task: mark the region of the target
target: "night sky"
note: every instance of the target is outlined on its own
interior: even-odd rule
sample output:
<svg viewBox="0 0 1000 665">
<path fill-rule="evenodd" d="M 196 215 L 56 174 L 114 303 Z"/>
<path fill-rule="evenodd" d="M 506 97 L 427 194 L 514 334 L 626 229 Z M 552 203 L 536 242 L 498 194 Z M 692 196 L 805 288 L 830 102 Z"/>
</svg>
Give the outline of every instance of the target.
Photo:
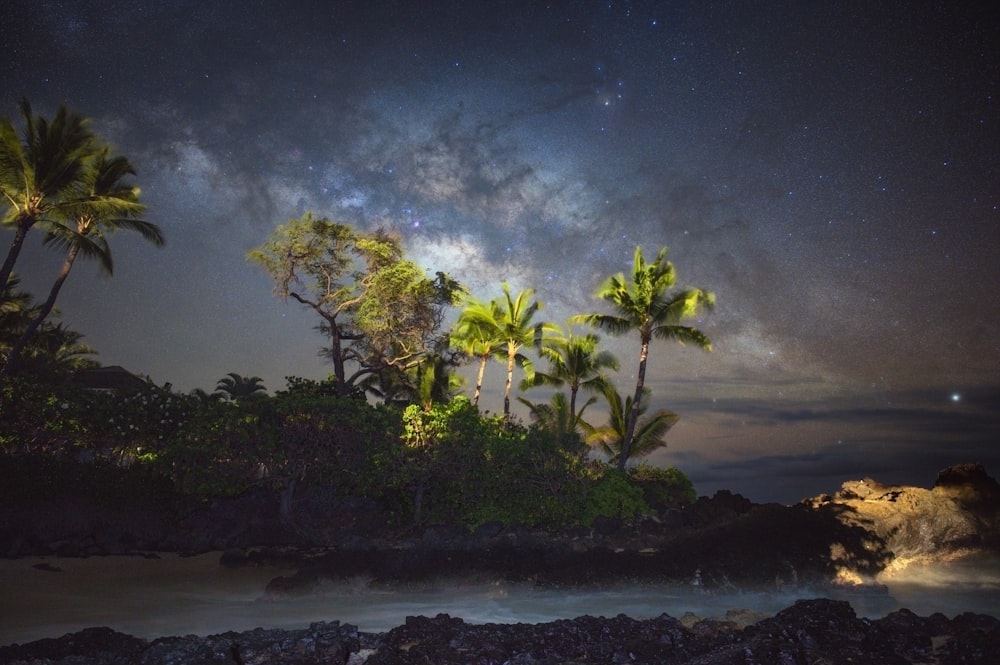
<svg viewBox="0 0 1000 665">
<path fill-rule="evenodd" d="M 793 502 L 862 477 L 928 486 L 947 464 L 979 460 L 1000 476 L 1000 32 L 995 21 L 966 3 L 914 2 L 334 2 L 94 1 L 14 0 L 0 23 L 0 112 L 18 121 L 22 96 L 49 118 L 60 103 L 94 120 L 94 128 L 135 164 L 148 215 L 168 237 L 162 250 L 124 234 L 114 238 L 116 274 L 102 279 L 95 265 L 77 265 L 58 302 L 64 323 L 84 334 L 104 365 L 118 364 L 182 391 L 212 388 L 228 372 L 261 376 L 270 390 L 282 389 L 287 375 L 323 379 L 332 369 L 318 358 L 317 317 L 272 296 L 270 277 L 243 257 L 277 225 L 308 210 L 364 228 L 386 227 L 404 235 L 408 253 L 431 271 L 447 270 L 483 300 L 498 296 L 501 280 L 536 289 L 548 321 L 601 308 L 592 293 L 605 276 L 628 268 L 637 243 L 651 256 L 667 245 L 681 282 L 716 292 L 718 308 L 695 323 L 713 339 L 714 351 L 654 343 L 649 377 L 655 408 L 671 408 L 683 417 L 652 462 L 681 467 L 704 495 L 725 487 L 759 501 Z M 16 269 L 41 300 L 61 262 L 36 234 Z M 624 367 L 616 380 L 622 393 L 634 386 L 638 338 L 605 338 Z M 494 364 L 481 406 L 498 412 L 502 370 Z"/>
</svg>

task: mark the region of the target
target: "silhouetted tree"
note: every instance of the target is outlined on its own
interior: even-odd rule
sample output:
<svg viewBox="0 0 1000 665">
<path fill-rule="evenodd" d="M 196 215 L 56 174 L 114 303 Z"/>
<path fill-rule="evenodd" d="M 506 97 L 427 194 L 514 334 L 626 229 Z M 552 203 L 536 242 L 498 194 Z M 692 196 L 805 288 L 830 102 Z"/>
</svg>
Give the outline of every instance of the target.
<svg viewBox="0 0 1000 665">
<path fill-rule="evenodd" d="M 256 395 L 260 395 L 266 392 L 266 388 L 263 384 L 263 380 L 258 376 L 245 377 L 237 373 L 231 372 L 218 381 L 216 388 L 218 392 L 223 394 L 229 399 L 233 401 L 239 401 Z"/>
<path fill-rule="evenodd" d="M 38 223 L 47 224 L 50 220 L 71 217 L 82 203 L 94 204 L 100 201 L 89 201 L 85 191 L 81 191 L 81 185 L 91 164 L 91 158 L 98 147 L 95 136 L 89 129 L 89 121 L 77 114 L 71 113 L 64 107 L 60 107 L 51 122 L 40 116 L 36 116 L 25 99 L 20 106 L 24 121 L 23 137 L 19 137 L 13 124 L 7 117 L 0 119 L 0 195 L 7 209 L 2 219 L 3 226 L 14 227 L 14 236 L 0 271 L 0 286 L 8 282 L 28 232 Z"/>
<path fill-rule="evenodd" d="M 135 231 L 157 246 L 162 246 L 164 241 L 161 231 L 155 224 L 135 218 L 145 210 L 139 202 L 139 188 L 122 182 L 124 178 L 135 173 L 131 165 L 125 157 L 109 158 L 109 151 L 106 147 L 89 159 L 80 183 L 85 202 L 73 208 L 67 220 L 53 220 L 48 227 L 45 243 L 66 248 L 66 255 L 63 265 L 44 302 L 12 348 L 0 373 L 7 373 L 17 362 L 23 348 L 54 307 L 58 295 L 78 256 L 96 259 L 107 276 L 113 274 L 113 261 L 107 237 L 121 230 Z"/>
</svg>

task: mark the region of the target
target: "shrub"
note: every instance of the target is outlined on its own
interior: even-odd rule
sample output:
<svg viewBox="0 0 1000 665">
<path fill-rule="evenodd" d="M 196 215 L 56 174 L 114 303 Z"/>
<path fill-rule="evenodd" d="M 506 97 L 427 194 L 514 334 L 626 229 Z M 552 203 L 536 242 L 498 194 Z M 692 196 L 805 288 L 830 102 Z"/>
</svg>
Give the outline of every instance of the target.
<svg viewBox="0 0 1000 665">
<path fill-rule="evenodd" d="M 697 495 L 694 486 L 688 477 L 681 471 L 674 467 L 666 468 L 655 467 L 642 463 L 629 469 L 629 477 L 636 485 L 642 489 L 645 500 L 652 508 L 658 511 L 689 505 L 696 501 Z"/>
<path fill-rule="evenodd" d="M 588 492 L 582 516 L 582 523 L 589 527 L 597 517 L 609 517 L 627 519 L 650 512 L 649 507 L 643 497 L 642 489 L 630 481 L 629 476 L 616 468 L 604 465 L 602 471 Z"/>
</svg>

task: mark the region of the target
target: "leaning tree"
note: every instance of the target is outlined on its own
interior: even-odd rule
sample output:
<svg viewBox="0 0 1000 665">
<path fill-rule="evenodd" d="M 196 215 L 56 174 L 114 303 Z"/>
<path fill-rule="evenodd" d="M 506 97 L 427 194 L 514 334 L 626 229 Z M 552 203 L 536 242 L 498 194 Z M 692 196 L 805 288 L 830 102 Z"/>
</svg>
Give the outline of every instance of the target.
<svg viewBox="0 0 1000 665">
<path fill-rule="evenodd" d="M 33 112 L 29 103 L 25 99 L 21 104 L 24 126 L 21 136 L 9 118 L 0 118 L 0 196 L 6 208 L 0 223 L 13 229 L 14 235 L 3 263 L 0 267 L 0 303 L 4 297 L 2 288 L 10 278 L 28 233 L 37 225 L 45 225 L 54 218 L 64 217 L 88 198 L 81 188 L 99 143 L 85 118 L 60 107 L 51 121 Z"/>
</svg>

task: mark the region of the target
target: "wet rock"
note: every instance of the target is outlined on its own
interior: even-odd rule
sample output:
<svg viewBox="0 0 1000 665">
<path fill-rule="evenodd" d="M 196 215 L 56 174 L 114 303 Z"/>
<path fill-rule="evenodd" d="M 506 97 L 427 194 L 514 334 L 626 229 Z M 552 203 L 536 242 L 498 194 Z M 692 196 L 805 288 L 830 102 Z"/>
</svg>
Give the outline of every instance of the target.
<svg viewBox="0 0 1000 665">
<path fill-rule="evenodd" d="M 140 662 L 144 665 L 166 665 L 190 663 L 232 663 L 238 665 L 267 665 L 281 663 L 304 665 L 335 663 L 346 663 L 351 652 L 357 651 L 359 647 L 356 628 L 349 626 L 342 626 L 337 622 L 320 622 L 311 624 L 308 629 L 291 631 L 258 629 L 238 633 L 232 632 L 201 638 L 192 636 L 163 638 L 154 641 L 144 651 Z"/>
<path fill-rule="evenodd" d="M 993 664 L 1000 645 L 1000 620 L 985 615 L 963 614 L 951 620 L 939 614 L 922 618 L 904 609 L 874 621 L 857 617 L 847 602 L 819 599 L 800 601 L 771 617 L 740 625 L 738 614 L 722 619 L 680 621 L 667 615 L 641 621 L 622 615 L 608 618 L 587 616 L 538 624 L 471 624 L 450 615 L 408 617 L 403 625 L 382 634 L 359 634 L 353 626 L 332 622 L 313 623 L 305 630 L 255 630 L 200 637 L 192 636 L 163 638 L 148 642 L 100 627 L 19 646 L 0 647 L 0 662 L 27 665 L 76 665 L 138 663 L 145 665 L 212 663 L 267 665 L 274 663 L 344 663 L 372 665 L 407 665 L 414 663 L 499 665 L 504 664 L 544 665 L 560 663 L 746 665 L 750 664 L 849 663 L 893 664 L 932 663 Z"/>
</svg>

